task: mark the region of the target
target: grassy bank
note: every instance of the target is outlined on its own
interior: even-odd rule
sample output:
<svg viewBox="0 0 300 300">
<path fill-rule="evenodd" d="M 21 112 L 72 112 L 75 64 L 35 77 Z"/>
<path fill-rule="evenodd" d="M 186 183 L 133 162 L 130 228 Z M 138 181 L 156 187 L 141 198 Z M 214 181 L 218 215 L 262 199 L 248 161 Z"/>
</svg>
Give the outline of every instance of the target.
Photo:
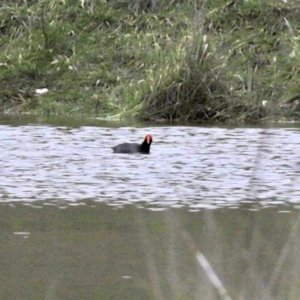
<svg viewBox="0 0 300 300">
<path fill-rule="evenodd" d="M 300 5 L 294 0 L 285 2 L 277 0 L 222 1 L 205 1 L 130 0 L 116 1 L 25 0 L 12 1 L 4 0 L 0 14 L 0 71 L 0 97 L 1 111 L 13 113 L 30 112 L 48 114 L 69 114 L 109 116 L 147 120 L 167 120 L 228 121 L 254 121 L 271 118 L 298 118 L 300 49 L 299 33 Z M 48 93 L 37 94 L 35 89 L 48 88 Z"/>
</svg>

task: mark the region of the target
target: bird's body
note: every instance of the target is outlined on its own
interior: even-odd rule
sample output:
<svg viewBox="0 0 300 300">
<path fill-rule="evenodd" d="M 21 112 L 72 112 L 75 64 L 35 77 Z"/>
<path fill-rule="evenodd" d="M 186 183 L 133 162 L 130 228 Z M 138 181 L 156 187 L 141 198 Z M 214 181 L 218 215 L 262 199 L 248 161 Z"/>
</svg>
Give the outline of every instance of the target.
<svg viewBox="0 0 300 300">
<path fill-rule="evenodd" d="M 113 147 L 112 148 L 114 153 L 136 153 L 149 154 L 150 152 L 150 146 L 152 142 L 152 136 L 147 134 L 144 140 L 141 144 L 135 143 L 125 143 L 117 145 Z"/>
</svg>

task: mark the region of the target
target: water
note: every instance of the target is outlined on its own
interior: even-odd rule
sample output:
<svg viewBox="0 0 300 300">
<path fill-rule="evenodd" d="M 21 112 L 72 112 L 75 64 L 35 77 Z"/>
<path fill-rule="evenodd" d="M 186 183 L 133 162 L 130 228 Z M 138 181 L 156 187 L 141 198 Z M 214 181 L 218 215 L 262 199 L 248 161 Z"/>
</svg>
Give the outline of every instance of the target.
<svg viewBox="0 0 300 300">
<path fill-rule="evenodd" d="M 296 299 L 300 293 L 299 218 L 299 151 L 300 133 L 298 128 L 230 128 L 184 126 L 164 127 L 124 127 L 113 124 L 88 124 L 80 119 L 75 125 L 67 120 L 53 123 L 20 119 L 0 122 L 1 151 L 0 212 L 1 229 L 0 234 L 1 280 L 0 299 L 211 299 Z M 141 141 L 149 132 L 154 137 L 150 155 L 113 154 L 111 147 L 119 143 Z M 215 273 L 227 293 L 217 288 L 211 272 Z M 207 260 L 209 267 L 202 266 L 195 258 L 200 254 Z"/>
<path fill-rule="evenodd" d="M 193 209 L 227 207 L 236 207 L 245 201 L 255 200 L 255 204 L 264 205 L 298 203 L 300 198 L 298 174 L 300 170 L 298 148 L 300 138 L 299 129 L 255 129 L 251 128 L 233 129 L 190 127 L 155 127 L 135 129 L 131 128 L 85 127 L 75 128 L 31 125 L 14 127 L 2 125 L 0 130 L 2 159 L 0 165 L 3 178 L 0 183 L 1 202 L 25 201 L 31 203 L 38 200 L 61 204 L 61 202 L 79 203 L 87 199 L 121 206 L 125 204 L 143 201 L 148 205 L 163 207 L 178 205 L 184 205 Z M 150 155 L 140 155 L 112 154 L 111 146 L 123 142 L 133 142 L 142 141 L 146 133 L 151 133 L 154 139 Z"/>
</svg>

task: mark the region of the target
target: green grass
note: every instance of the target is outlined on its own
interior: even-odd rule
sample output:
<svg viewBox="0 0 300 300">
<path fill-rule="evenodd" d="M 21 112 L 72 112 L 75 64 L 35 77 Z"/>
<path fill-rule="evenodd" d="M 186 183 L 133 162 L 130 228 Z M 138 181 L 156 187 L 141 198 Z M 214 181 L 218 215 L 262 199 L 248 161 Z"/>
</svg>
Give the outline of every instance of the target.
<svg viewBox="0 0 300 300">
<path fill-rule="evenodd" d="M 13 113 L 27 112 L 48 114 L 113 116 L 119 118 L 134 118 L 144 120 L 225 121 L 257 121 L 263 119 L 283 119 L 298 118 L 297 101 L 285 104 L 288 99 L 300 93 L 298 79 L 300 60 L 299 21 L 300 15 L 299 5 L 295 0 L 287 2 L 254 0 L 244 1 L 207 1 L 204 6 L 201 1 L 143 1 L 139 0 L 107 1 L 59 1 L 53 0 L 11 1 L 5 0 L 0 11 L 0 102 L 2 111 Z M 48 88 L 50 92 L 38 97 L 34 93 L 37 88 Z M 268 101 L 266 106 L 262 106 L 263 99 Z"/>
</svg>

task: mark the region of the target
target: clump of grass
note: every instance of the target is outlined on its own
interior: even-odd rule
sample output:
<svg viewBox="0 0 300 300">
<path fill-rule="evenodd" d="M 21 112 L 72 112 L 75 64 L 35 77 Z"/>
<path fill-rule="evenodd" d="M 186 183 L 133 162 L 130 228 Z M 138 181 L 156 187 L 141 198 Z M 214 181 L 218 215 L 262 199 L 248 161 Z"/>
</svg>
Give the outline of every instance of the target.
<svg viewBox="0 0 300 300">
<path fill-rule="evenodd" d="M 228 55 L 217 56 L 219 49 L 212 43 L 204 32 L 203 19 L 203 10 L 196 11 L 194 22 L 192 28 L 185 28 L 186 33 L 190 32 L 193 35 L 186 35 L 175 47 L 171 46 L 170 53 L 166 57 L 171 57 L 171 60 L 164 59 L 160 65 L 159 63 L 155 76 L 151 70 L 152 79 L 147 78 L 147 83 L 152 82 L 153 84 L 149 87 L 149 91 L 142 95 L 142 104 L 141 115 L 143 119 L 149 120 L 165 119 L 172 120 L 177 119 L 187 121 L 192 120 L 205 121 L 213 119 L 223 120 L 232 116 L 227 111 L 233 106 L 229 100 L 232 94 L 226 81 L 226 69 L 228 61 Z M 244 105 L 240 110 L 245 109 Z"/>
<path fill-rule="evenodd" d="M 168 68 L 164 79 L 158 76 L 159 80 L 154 85 L 149 92 L 144 94 L 142 100 L 143 106 L 141 112 L 143 118 L 155 120 L 162 118 L 172 120 L 177 119 L 186 120 L 207 120 L 215 116 L 218 112 L 226 107 L 226 101 L 225 97 L 229 92 L 222 80 L 222 69 L 218 66 L 214 65 L 215 60 L 208 44 L 206 35 L 199 35 L 189 41 L 191 44 L 178 54 L 186 56 L 178 60 L 179 66 L 172 68 Z"/>
</svg>

